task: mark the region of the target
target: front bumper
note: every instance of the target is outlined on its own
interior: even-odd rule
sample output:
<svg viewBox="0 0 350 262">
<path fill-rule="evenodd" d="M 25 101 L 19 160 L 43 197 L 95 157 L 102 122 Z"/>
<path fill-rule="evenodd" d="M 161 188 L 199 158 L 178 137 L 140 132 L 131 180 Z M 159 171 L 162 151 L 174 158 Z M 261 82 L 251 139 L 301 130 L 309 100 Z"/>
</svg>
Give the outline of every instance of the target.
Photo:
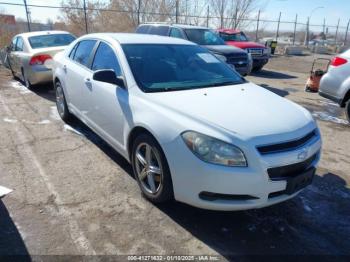
<svg viewBox="0 0 350 262">
<path fill-rule="evenodd" d="M 301 191 L 298 191 L 290 195 L 282 193 L 287 189 L 287 180 L 274 181 L 270 179 L 267 170 L 272 167 L 284 166 L 300 162 L 302 160 L 297 160 L 301 150 L 265 155 L 260 155 L 258 151 L 254 148 L 244 152 L 247 158 L 248 166 L 243 168 L 222 166 L 206 163 L 196 157 L 186 146 L 180 137 L 169 144 L 163 145 L 168 161 L 172 176 L 175 199 L 193 206 L 205 209 L 228 211 L 260 208 L 275 204 L 290 199 L 296 195 Z M 316 166 L 320 158 L 321 140 L 319 136 L 306 145 L 308 149 L 308 156 L 316 156 L 311 166 Z M 218 198 L 213 200 L 209 200 L 202 197 L 203 192 L 208 192 L 220 195 L 229 195 L 240 196 L 235 199 Z M 250 196 L 254 198 L 245 198 L 245 196 Z"/>
<path fill-rule="evenodd" d="M 269 59 L 269 57 L 268 56 L 254 57 L 253 55 L 253 67 L 261 67 L 268 63 Z"/>
</svg>

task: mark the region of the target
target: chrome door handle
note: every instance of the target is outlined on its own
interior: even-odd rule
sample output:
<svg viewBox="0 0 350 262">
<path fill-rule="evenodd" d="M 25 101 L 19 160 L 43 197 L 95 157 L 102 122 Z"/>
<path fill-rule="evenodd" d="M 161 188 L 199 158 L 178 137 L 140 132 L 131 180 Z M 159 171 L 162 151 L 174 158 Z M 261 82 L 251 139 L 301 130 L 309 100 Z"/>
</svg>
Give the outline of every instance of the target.
<svg viewBox="0 0 350 262">
<path fill-rule="evenodd" d="M 63 67 L 64 72 L 67 73 L 67 66 L 65 64 Z"/>
<path fill-rule="evenodd" d="M 91 90 L 92 90 L 92 83 L 90 79 L 91 78 L 85 78 L 85 80 L 84 81 L 86 86 Z"/>
</svg>

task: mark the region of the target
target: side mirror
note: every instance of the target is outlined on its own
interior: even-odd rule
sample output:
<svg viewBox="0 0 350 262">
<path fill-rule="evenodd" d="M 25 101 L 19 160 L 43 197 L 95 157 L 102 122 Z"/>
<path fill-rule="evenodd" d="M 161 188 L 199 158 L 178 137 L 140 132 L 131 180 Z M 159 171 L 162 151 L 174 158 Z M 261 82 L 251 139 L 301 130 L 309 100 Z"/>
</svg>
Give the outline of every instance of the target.
<svg viewBox="0 0 350 262">
<path fill-rule="evenodd" d="M 112 84 L 116 85 L 120 87 L 125 87 L 125 85 L 124 78 L 120 76 L 116 76 L 114 70 L 110 69 L 102 69 L 104 70 L 99 70 L 93 73 L 93 80 L 103 82 Z"/>
</svg>

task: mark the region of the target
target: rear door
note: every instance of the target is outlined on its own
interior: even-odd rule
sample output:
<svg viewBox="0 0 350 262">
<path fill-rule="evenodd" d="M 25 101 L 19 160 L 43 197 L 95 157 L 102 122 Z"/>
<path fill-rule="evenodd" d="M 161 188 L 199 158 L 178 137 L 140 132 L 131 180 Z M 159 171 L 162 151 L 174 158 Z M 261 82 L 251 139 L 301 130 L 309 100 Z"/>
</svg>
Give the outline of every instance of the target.
<svg viewBox="0 0 350 262">
<path fill-rule="evenodd" d="M 88 40 L 83 40 L 77 43 L 69 55 L 69 58 L 66 60 L 66 64 L 63 65 L 63 69 L 66 75 L 65 79 L 66 89 L 70 106 L 81 118 L 85 118 L 87 114 L 87 110 L 85 101 L 83 101 L 82 97 L 83 93 L 87 90 L 91 89 L 91 84 L 88 80 L 92 77 L 92 72 L 90 68 L 91 64 L 93 51 L 97 42 L 98 41 L 90 39 Z"/>
<path fill-rule="evenodd" d="M 125 125 L 127 122 L 125 116 L 126 115 L 130 114 L 130 110 L 128 106 L 128 93 L 126 88 L 119 87 L 113 84 L 112 84 L 91 80 L 91 89 L 86 89 L 82 98 L 85 101 L 89 103 L 88 116 L 89 119 L 100 132 L 105 139 L 118 148 L 123 149 L 123 132 Z M 117 76 L 123 76 L 119 61 L 113 47 L 105 42 L 101 41 L 96 51 L 91 68 L 94 71 L 105 69 L 113 69 Z"/>
</svg>

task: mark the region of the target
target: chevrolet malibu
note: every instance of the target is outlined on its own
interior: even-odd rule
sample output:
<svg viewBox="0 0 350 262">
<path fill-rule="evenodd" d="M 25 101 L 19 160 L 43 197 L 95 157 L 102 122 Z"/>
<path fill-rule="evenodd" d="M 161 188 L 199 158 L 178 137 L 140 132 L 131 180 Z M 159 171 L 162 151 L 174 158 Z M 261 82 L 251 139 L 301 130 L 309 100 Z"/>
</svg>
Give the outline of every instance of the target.
<svg viewBox="0 0 350 262">
<path fill-rule="evenodd" d="M 136 34 L 113 34 L 106 33 L 86 35 L 76 40 L 65 51 L 55 55 L 54 76 L 57 109 L 62 119 L 68 122 L 74 114 L 131 163 L 136 180 L 144 196 L 151 201 L 157 203 L 173 199 L 201 208 L 217 210 L 238 210 L 264 207 L 292 198 L 312 182 L 316 165 L 320 158 L 321 142 L 320 133 L 314 120 L 307 110 L 256 85 L 247 81 L 229 66 L 221 61 L 206 49 L 186 40 L 159 36 Z"/>
</svg>

